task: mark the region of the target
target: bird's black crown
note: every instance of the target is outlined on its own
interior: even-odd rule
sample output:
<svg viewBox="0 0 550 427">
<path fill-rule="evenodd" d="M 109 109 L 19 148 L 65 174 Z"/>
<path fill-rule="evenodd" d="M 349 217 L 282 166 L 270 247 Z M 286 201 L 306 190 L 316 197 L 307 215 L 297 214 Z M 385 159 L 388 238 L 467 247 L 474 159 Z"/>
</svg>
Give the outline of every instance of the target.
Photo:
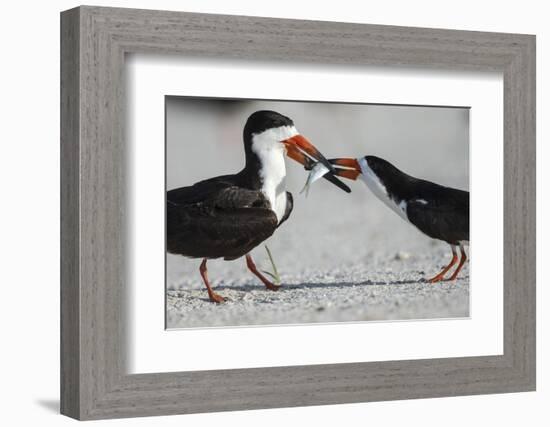
<svg viewBox="0 0 550 427">
<path fill-rule="evenodd" d="M 281 114 L 274 111 L 264 110 L 253 112 L 248 118 L 243 131 L 243 136 L 245 141 L 251 139 L 252 135 L 261 133 L 269 129 L 285 126 L 293 126 L 294 124 L 291 119 Z"/>
<path fill-rule="evenodd" d="M 364 156 L 364 157 L 364 158 L 370 168 L 375 172 L 377 176 L 381 177 L 385 177 L 389 174 L 398 174 L 403 173 L 394 166 L 389 162 L 382 158 L 370 155 Z"/>
</svg>

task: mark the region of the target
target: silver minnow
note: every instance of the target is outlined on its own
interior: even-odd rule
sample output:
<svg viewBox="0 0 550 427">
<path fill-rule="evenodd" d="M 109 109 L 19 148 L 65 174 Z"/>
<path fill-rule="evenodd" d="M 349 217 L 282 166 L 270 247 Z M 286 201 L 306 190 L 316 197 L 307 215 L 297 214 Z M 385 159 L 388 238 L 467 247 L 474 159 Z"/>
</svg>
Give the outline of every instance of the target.
<svg viewBox="0 0 550 427">
<path fill-rule="evenodd" d="M 303 188 L 300 192 L 301 195 L 305 190 L 306 198 L 308 195 L 310 186 L 316 181 L 324 176 L 329 170 L 326 166 L 319 162 L 315 164 L 315 165 L 311 170 L 309 174 L 305 184 Z"/>
</svg>

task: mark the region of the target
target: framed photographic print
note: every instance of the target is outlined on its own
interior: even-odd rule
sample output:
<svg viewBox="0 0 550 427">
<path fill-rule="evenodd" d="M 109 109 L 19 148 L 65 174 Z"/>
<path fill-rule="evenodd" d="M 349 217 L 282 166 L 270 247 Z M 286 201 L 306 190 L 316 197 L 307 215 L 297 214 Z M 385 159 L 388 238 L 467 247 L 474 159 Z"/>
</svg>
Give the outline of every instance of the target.
<svg viewBox="0 0 550 427">
<path fill-rule="evenodd" d="M 61 13 L 61 151 L 62 171 L 61 412 L 78 420 L 267 408 L 535 390 L 535 36 L 94 7 L 84 6 Z"/>
</svg>

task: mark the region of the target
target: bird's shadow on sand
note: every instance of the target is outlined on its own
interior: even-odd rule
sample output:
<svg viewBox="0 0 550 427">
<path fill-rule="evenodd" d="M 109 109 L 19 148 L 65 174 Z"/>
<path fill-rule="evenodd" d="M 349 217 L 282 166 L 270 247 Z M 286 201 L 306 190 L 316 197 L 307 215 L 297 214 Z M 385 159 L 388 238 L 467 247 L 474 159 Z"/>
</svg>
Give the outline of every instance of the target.
<svg viewBox="0 0 550 427">
<path fill-rule="evenodd" d="M 452 282 L 444 281 L 432 284 L 427 279 L 422 277 L 416 280 L 412 279 L 392 281 L 382 281 L 368 280 L 353 283 L 340 281 L 336 282 L 310 282 L 295 284 L 282 284 L 276 293 L 298 290 L 312 289 L 351 288 L 357 288 L 365 286 L 402 286 L 414 284 L 435 286 L 439 284 L 447 284 Z M 260 284 L 252 282 L 247 284 L 237 286 L 220 284 L 215 286 L 215 291 L 236 291 L 245 292 L 260 291 L 273 292 L 267 290 Z M 209 301 L 209 298 L 198 298 L 205 301 Z M 469 279 L 468 275 L 462 279 Z"/>
<path fill-rule="evenodd" d="M 310 282 L 295 284 L 282 284 L 277 292 L 304 289 L 309 289 L 322 288 L 326 289 L 333 288 L 355 288 L 365 286 L 376 286 L 380 285 L 387 286 L 394 286 L 414 284 L 427 283 L 426 279 L 420 279 L 418 280 L 403 280 L 387 282 L 385 281 L 376 281 L 368 280 L 361 282 L 349 283 L 351 282 L 330 282 L 326 283 L 316 282 Z M 233 286 L 221 284 L 215 287 L 216 290 L 252 291 L 257 290 L 264 290 L 262 286 L 255 283 Z"/>
</svg>

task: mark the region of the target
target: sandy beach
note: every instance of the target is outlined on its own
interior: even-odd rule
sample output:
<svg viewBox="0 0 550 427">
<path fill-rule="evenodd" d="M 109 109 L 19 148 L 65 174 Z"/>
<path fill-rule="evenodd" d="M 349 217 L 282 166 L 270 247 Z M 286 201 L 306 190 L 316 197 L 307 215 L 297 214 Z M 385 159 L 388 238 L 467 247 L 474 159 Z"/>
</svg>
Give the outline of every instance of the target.
<svg viewBox="0 0 550 427">
<path fill-rule="evenodd" d="M 349 321 L 393 320 L 467 317 L 469 312 L 469 277 L 467 266 L 458 281 L 430 284 L 425 282 L 424 277 L 436 265 L 443 265 L 445 254 L 438 252 L 438 256 L 411 257 L 405 260 L 392 255 L 385 261 L 357 263 L 325 272 L 306 271 L 301 274 L 283 274 L 283 284 L 277 292 L 265 290 L 262 284 L 253 277 L 215 280 L 216 290 L 227 299 L 224 304 L 216 305 L 209 302 L 204 286 L 199 281 L 185 282 L 185 288 L 167 290 L 168 325 L 172 328 L 249 325 L 323 323 Z M 212 270 L 223 274 L 224 270 L 216 266 Z M 438 257 L 442 263 L 433 262 Z"/>
</svg>

